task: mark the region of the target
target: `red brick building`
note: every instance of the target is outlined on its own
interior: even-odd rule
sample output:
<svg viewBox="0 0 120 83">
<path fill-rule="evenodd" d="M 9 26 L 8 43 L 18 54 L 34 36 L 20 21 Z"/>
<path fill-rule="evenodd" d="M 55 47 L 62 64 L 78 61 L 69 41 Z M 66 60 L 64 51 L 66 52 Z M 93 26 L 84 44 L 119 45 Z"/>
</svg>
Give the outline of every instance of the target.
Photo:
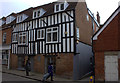
<svg viewBox="0 0 120 83">
<path fill-rule="evenodd" d="M 11 14 L 6 17 L 1 18 L 0 21 L 1 21 L 0 26 L 0 35 L 1 33 L 0 42 L 0 50 L 2 54 L 1 53 L 2 57 L 1 55 L 2 61 L 2 65 L 6 65 L 9 69 L 10 65 L 10 61 L 11 51 L 11 40 L 12 30 L 13 24 L 15 24 L 16 19 L 16 15 L 17 14 L 13 13 Z"/>
<path fill-rule="evenodd" d="M 93 44 L 95 59 L 95 78 L 96 80 L 107 81 L 118 81 L 118 80 L 120 77 L 120 12 L 119 14 L 120 10 L 120 5 L 107 20 L 104 24 L 97 32 L 93 37 Z"/>
</svg>

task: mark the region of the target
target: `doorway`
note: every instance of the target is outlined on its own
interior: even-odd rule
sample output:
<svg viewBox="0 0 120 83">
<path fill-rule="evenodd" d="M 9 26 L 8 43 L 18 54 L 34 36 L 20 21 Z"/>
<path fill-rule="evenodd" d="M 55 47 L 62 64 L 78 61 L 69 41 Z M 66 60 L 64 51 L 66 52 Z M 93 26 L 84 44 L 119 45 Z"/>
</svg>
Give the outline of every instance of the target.
<svg viewBox="0 0 120 83">
<path fill-rule="evenodd" d="M 18 56 L 18 69 L 20 70 L 24 70 L 25 62 L 25 56 Z"/>
<path fill-rule="evenodd" d="M 56 56 L 49 56 L 45 57 L 45 73 L 49 72 L 48 71 L 48 66 L 51 62 L 53 65 L 53 71 L 55 75 L 56 71 Z"/>
<path fill-rule="evenodd" d="M 33 73 L 34 69 L 34 56 L 30 56 L 29 59 L 30 57 L 31 66 L 31 70 Z"/>
<path fill-rule="evenodd" d="M 105 81 L 118 81 L 118 56 L 112 55 L 114 56 L 111 55 L 109 56 L 105 56 Z"/>
</svg>

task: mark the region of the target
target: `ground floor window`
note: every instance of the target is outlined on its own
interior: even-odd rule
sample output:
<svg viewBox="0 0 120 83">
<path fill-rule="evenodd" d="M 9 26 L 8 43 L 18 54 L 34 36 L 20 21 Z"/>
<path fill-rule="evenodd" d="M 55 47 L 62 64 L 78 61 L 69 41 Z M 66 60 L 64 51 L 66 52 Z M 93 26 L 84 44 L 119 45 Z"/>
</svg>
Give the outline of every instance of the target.
<svg viewBox="0 0 120 83">
<path fill-rule="evenodd" d="M 2 64 L 3 64 L 7 65 L 8 63 L 9 50 L 3 50 L 2 53 Z"/>
</svg>

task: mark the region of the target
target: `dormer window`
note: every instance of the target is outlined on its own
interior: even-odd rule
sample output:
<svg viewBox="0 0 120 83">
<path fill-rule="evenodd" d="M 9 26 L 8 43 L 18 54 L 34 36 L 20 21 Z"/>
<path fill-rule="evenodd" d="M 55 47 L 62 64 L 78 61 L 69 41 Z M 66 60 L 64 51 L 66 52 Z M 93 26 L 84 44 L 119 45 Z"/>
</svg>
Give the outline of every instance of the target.
<svg viewBox="0 0 120 83">
<path fill-rule="evenodd" d="M 45 13 L 45 10 L 41 8 L 41 9 L 34 10 L 33 13 L 33 19 L 36 18 L 40 17 L 41 16 Z"/>
<path fill-rule="evenodd" d="M 20 14 L 22 15 L 18 15 L 17 18 L 17 23 L 24 21 L 27 17 L 28 19 L 28 16 L 24 14 Z"/>
<path fill-rule="evenodd" d="M 0 19 L 0 25 L 1 27 L 4 23 L 5 25 L 5 21 L 4 21 Z"/>
<path fill-rule="evenodd" d="M 38 18 L 40 15 L 40 11 L 38 11 Z"/>
<path fill-rule="evenodd" d="M 36 12 L 34 12 L 34 18 L 36 18 Z"/>
<path fill-rule="evenodd" d="M 57 12 L 65 10 L 68 6 L 69 4 L 67 2 L 63 3 L 55 4 L 54 9 L 55 12 Z"/>
<path fill-rule="evenodd" d="M 61 10 L 64 10 L 64 4 L 59 5 L 61 6 Z"/>
<path fill-rule="evenodd" d="M 6 24 L 8 24 L 15 20 L 15 17 L 14 16 L 10 16 L 6 18 Z"/>
</svg>

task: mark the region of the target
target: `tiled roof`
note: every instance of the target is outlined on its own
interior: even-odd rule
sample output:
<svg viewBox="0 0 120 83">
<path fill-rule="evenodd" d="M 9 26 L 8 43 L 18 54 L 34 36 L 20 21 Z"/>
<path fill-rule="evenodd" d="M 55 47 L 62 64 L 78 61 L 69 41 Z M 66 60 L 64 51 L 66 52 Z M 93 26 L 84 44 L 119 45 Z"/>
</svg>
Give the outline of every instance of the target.
<svg viewBox="0 0 120 83">
<path fill-rule="evenodd" d="M 32 7 L 24 10 L 15 14 L 16 13 L 12 13 L 9 15 L 7 17 L 11 15 L 15 16 L 16 18 L 16 15 L 25 14 L 29 17 L 23 21 L 23 22 L 32 20 L 33 12 L 34 10 L 42 8 L 43 9 L 46 11 L 44 15 L 41 16 L 46 16 L 52 14 L 54 14 L 54 4 L 58 3 L 60 2 L 53 2 L 51 3 L 50 3 L 43 5 L 32 8 L 34 7 Z M 66 10 L 75 9 L 77 2 L 68 2 L 69 5 L 67 9 L 66 7 Z M 14 23 L 16 21 L 14 20 L 13 22 L 5 26 L 9 26 L 9 25 Z M 5 18 L 5 20 L 6 20 L 6 19 Z"/>
</svg>

